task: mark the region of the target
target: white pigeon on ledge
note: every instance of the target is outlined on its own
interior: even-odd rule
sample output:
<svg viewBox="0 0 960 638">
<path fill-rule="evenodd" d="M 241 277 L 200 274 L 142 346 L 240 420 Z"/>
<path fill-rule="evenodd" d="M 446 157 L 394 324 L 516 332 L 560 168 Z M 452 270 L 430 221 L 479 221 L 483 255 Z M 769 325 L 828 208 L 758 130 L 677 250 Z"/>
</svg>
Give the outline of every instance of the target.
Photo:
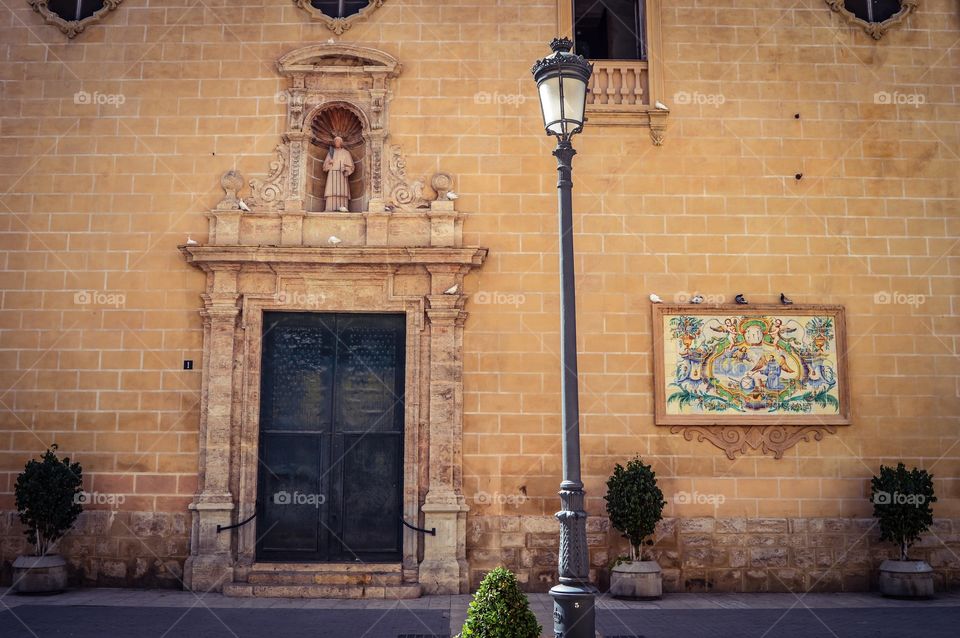
<svg viewBox="0 0 960 638">
<path fill-rule="evenodd" d="M 328 244 L 329 244 L 333 246 L 337 246 L 341 244 L 342 240 L 339 238 L 333 235 L 331 235 L 328 239 Z"/>
<path fill-rule="evenodd" d="M 448 295 L 452 295 L 457 294 L 458 290 L 458 286 L 459 285 L 455 284 L 449 288 L 445 290 L 443 294 Z"/>
<path fill-rule="evenodd" d="M 649 296 L 649 299 L 652 303 L 656 304 L 660 304 L 664 302 L 663 301 L 657 294 L 653 293 L 652 292 Z"/>
<path fill-rule="evenodd" d="M 342 206 L 337 209 L 337 211 L 342 213 L 349 212 L 348 208 Z"/>
<path fill-rule="evenodd" d="M 447 199 L 452 201 L 458 199 L 459 195 L 453 191 L 449 191 L 446 195 Z"/>
<path fill-rule="evenodd" d="M 186 241 L 186 245 L 189 246 L 194 246 L 199 245 L 199 242 L 195 241 L 189 234 L 188 237 Z"/>
<path fill-rule="evenodd" d="M 666 106 L 666 105 L 659 101 L 655 101 L 655 108 L 659 110 L 669 111 L 669 107 Z"/>
<path fill-rule="evenodd" d="M 242 198 L 238 200 L 238 205 L 241 210 L 246 212 L 250 212 L 251 210 L 247 204 L 246 204 Z"/>
</svg>

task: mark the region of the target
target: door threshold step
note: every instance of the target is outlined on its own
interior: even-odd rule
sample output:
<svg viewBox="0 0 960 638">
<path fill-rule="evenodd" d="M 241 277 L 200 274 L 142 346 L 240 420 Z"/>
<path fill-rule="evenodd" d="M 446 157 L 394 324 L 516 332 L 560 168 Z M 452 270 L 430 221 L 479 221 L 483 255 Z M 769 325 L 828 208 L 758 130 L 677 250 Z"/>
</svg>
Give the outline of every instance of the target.
<svg viewBox="0 0 960 638">
<path fill-rule="evenodd" d="M 402 584 L 403 577 L 401 572 L 379 572 L 375 571 L 351 572 L 313 570 L 309 571 L 263 571 L 255 569 L 249 572 L 245 580 L 250 585 L 327 585 L 384 586 L 398 586 Z"/>
<path fill-rule="evenodd" d="M 377 586 L 371 586 L 340 584 L 308 585 L 284 584 L 255 584 L 239 582 L 224 584 L 223 594 L 230 597 L 304 598 L 369 599 L 405 599 L 420 598 L 422 589 L 419 584 L 408 584 Z"/>
<path fill-rule="evenodd" d="M 400 573 L 403 565 L 399 562 L 387 562 L 383 563 L 354 561 L 350 562 L 258 562 L 252 564 L 250 570 L 258 572 L 326 572 L 330 573 L 349 572 L 379 572 L 386 573 L 393 572 Z"/>
</svg>

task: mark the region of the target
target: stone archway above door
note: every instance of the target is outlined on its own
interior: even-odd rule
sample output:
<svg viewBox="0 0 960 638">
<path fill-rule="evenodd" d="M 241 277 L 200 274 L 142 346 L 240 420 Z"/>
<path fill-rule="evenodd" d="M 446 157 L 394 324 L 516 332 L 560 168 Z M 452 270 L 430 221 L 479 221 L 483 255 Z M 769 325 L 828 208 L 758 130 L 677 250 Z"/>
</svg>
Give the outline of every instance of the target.
<svg viewBox="0 0 960 638">
<path fill-rule="evenodd" d="M 300 595 L 406 597 L 421 593 L 455 593 L 467 591 L 466 506 L 462 492 L 462 337 L 465 315 L 464 276 L 484 263 L 486 248 L 463 246 L 463 215 L 447 195 L 455 178 L 440 172 L 429 181 L 408 179 L 400 147 L 386 147 L 390 83 L 400 72 L 400 63 L 384 52 L 350 45 L 314 45 L 283 56 L 277 66 L 289 78 L 288 124 L 267 177 L 246 181 L 236 170 L 221 176 L 224 197 L 209 213 L 208 242 L 181 246 L 185 259 L 207 275 L 201 313 L 204 329 L 199 488 L 194 500 L 191 551 L 184 571 L 188 588 L 251 595 L 269 575 L 256 560 L 254 525 L 224 529 L 248 519 L 256 510 L 262 325 L 265 312 L 403 313 L 406 319 L 403 511 L 405 520 L 418 527 L 437 530 L 435 537 L 404 528 L 401 565 L 345 565 L 336 577 L 357 584 L 342 591 L 321 586 Z M 365 192 L 362 212 L 318 212 L 307 209 L 306 145 L 310 143 L 311 118 L 333 104 L 349 109 L 363 125 Z"/>
</svg>

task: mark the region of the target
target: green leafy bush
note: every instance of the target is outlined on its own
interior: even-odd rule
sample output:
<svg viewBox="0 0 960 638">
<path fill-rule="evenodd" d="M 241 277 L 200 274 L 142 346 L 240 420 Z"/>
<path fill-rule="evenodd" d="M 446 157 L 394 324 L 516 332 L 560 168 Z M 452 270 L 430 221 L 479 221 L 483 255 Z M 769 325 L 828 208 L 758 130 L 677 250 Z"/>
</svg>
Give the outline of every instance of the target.
<svg viewBox="0 0 960 638">
<path fill-rule="evenodd" d="M 82 469 L 79 463 L 70 463 L 68 456 L 60 460 L 55 453 L 57 447 L 54 443 L 43 455 L 40 461 L 32 459 L 26 463 L 25 468 L 18 476 L 15 486 L 15 501 L 20 520 L 26 528 L 25 533 L 30 543 L 34 544 L 38 556 L 46 555 L 54 544 L 69 530 L 82 510 L 78 496 L 82 490 Z"/>
<path fill-rule="evenodd" d="M 871 500 L 874 506 L 874 516 L 878 519 L 881 532 L 881 540 L 889 540 L 896 544 L 900 551 L 900 560 L 910 560 L 907 555 L 907 550 L 933 522 L 932 504 L 938 500 L 934 494 L 933 477 L 924 470 L 914 468 L 909 472 L 903 463 L 899 463 L 896 469 L 881 465 L 879 476 L 873 476 L 871 483 Z"/>
<path fill-rule="evenodd" d="M 529 608 L 529 604 L 526 596 L 521 590 L 514 574 L 505 568 L 499 566 L 486 575 L 469 606 L 467 618 L 460 635 L 463 638 L 540 638 L 541 628 L 534 613 Z"/>
<path fill-rule="evenodd" d="M 606 509 L 612 525 L 616 529 L 631 543 L 631 560 L 642 560 L 642 546 L 646 538 L 654 533 L 656 525 L 662 518 L 662 511 L 665 503 L 662 492 L 657 485 L 655 474 L 650 465 L 644 465 L 639 456 L 627 463 L 626 468 L 619 464 L 615 466 L 613 475 L 607 480 Z M 653 544 L 651 539 L 647 544 Z"/>
</svg>

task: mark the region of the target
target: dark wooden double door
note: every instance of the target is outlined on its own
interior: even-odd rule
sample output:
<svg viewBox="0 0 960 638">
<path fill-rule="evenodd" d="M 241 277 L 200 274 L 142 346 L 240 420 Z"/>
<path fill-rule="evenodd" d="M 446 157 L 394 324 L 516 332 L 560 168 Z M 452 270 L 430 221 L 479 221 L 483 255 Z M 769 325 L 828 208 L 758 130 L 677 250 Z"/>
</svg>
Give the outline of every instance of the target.
<svg viewBox="0 0 960 638">
<path fill-rule="evenodd" d="M 257 559 L 268 561 L 400 561 L 402 552 L 401 533 L 403 454 L 405 316 L 401 315 L 369 314 L 278 313 L 265 313 L 263 325 L 257 521 Z"/>
</svg>

